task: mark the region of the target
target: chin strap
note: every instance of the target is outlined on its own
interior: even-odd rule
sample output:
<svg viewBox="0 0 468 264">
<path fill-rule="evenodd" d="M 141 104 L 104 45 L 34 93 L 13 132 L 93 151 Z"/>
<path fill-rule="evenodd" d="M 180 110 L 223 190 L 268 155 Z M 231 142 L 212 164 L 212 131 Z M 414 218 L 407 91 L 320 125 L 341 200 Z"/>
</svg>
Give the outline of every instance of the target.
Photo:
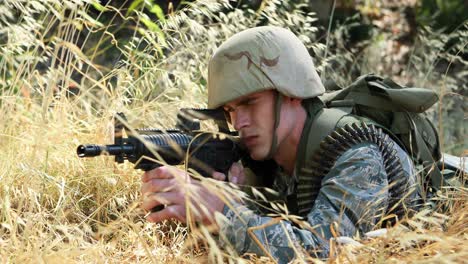
<svg viewBox="0 0 468 264">
<path fill-rule="evenodd" d="M 283 95 L 276 91 L 275 93 L 275 97 L 274 114 L 274 120 L 273 135 L 271 144 L 269 152 L 265 160 L 272 159 L 274 154 L 276 153 L 278 146 L 278 139 L 276 131 L 279 125 L 280 121 L 280 116 L 281 108 L 283 97 Z"/>
</svg>

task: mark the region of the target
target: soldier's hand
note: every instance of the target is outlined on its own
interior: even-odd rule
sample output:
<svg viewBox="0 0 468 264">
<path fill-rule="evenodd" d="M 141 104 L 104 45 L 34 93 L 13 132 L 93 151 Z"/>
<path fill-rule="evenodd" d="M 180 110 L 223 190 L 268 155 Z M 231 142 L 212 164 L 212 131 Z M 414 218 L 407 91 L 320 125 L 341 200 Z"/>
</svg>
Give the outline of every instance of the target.
<svg viewBox="0 0 468 264">
<path fill-rule="evenodd" d="M 229 170 L 228 174 L 228 178 L 229 182 L 231 182 L 235 184 L 239 184 L 241 185 L 245 183 L 245 178 L 246 180 L 244 169 L 241 164 L 236 162 L 232 164 Z M 221 181 L 225 181 L 226 177 L 225 174 L 218 172 L 214 172 L 212 175 L 213 178 Z"/>
<path fill-rule="evenodd" d="M 189 208 L 194 220 L 208 224 L 214 223 L 214 216 L 215 212 L 221 212 L 224 206 L 224 202 L 212 191 L 198 181 L 193 179 L 184 171 L 168 166 L 163 166 L 144 173 L 142 177 L 142 184 L 141 191 L 143 199 L 141 207 L 145 210 L 149 211 L 153 208 L 159 205 L 165 205 L 165 208 L 157 212 L 152 212 L 147 216 L 147 220 L 151 222 L 159 222 L 168 219 L 176 219 L 182 222 L 187 222 L 187 208 Z"/>
</svg>

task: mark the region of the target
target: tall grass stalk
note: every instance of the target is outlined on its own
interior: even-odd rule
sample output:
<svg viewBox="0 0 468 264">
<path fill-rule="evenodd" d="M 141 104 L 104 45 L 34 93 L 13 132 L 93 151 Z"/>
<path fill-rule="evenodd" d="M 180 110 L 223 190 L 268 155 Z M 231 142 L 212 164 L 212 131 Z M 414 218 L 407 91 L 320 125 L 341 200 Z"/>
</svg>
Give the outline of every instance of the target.
<svg viewBox="0 0 468 264">
<path fill-rule="evenodd" d="M 118 111 L 126 112 L 133 127 L 146 126 L 168 128 L 174 126 L 177 110 L 182 107 L 204 107 L 206 100 L 206 65 L 212 53 L 226 38 L 243 29 L 266 23 L 291 28 L 317 56 L 318 67 L 343 82 L 349 81 L 344 68 L 331 68 L 331 60 L 346 60 L 353 57 L 343 50 L 333 52 L 315 42 L 317 29 L 313 24 L 316 18 L 302 10 L 306 3 L 288 4 L 276 0 L 266 1 L 258 12 L 231 8 L 229 1 L 197 1 L 168 16 L 164 23 L 156 22 L 160 30 L 152 30 L 141 23 L 142 9 L 129 18 L 116 7 L 108 6 L 95 18 L 89 15 L 93 1 L 67 0 L 48 0 L 42 1 L 8 0 L 0 4 L 0 261 L 6 263 L 26 263 L 30 262 L 61 263 L 141 262 L 148 263 L 234 262 L 242 260 L 230 249 L 220 249 L 206 227 L 194 225 L 185 226 L 174 222 L 151 224 L 144 220 L 145 212 L 139 209 L 141 172 L 133 170 L 132 164 L 117 165 L 108 157 L 81 160 L 76 157 L 76 145 L 89 142 L 105 144 L 113 140 L 112 116 Z M 361 241 L 364 246 L 357 248 L 338 246 L 331 259 L 338 262 L 382 261 L 388 260 L 412 262 L 416 260 L 455 262 L 466 259 L 467 232 L 466 211 L 466 189 L 449 196 L 452 204 L 445 215 L 424 212 L 392 229 L 386 237 Z M 422 60 L 436 60 L 415 51 L 413 64 L 409 65 L 409 72 L 419 72 L 414 81 L 432 77 Z M 111 24 L 135 21 L 129 28 L 133 33 L 119 40 Z M 100 55 L 116 49 L 120 59 L 105 66 L 97 62 Z M 209 188 L 217 188 L 222 196 L 231 190 L 217 187 L 212 180 L 202 179 Z M 371 69 L 377 63 L 369 60 L 364 68 Z M 110 21 L 103 22 L 107 13 L 115 12 Z M 252 262 L 269 262 L 252 255 Z M 455 77 L 444 76 L 445 86 Z M 427 49 L 433 48 L 429 42 Z"/>
</svg>

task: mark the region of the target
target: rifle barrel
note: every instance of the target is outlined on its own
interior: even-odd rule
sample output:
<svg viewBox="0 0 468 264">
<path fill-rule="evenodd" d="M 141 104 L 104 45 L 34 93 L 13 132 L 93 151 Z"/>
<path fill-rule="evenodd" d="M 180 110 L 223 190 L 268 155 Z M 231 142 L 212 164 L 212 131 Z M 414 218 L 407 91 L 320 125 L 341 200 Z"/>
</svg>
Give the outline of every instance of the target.
<svg viewBox="0 0 468 264">
<path fill-rule="evenodd" d="M 120 155 L 123 153 L 132 153 L 134 147 L 131 145 L 101 145 L 91 144 L 87 144 L 85 145 L 79 145 L 77 148 L 77 155 L 80 157 L 93 157 L 105 154 L 110 155 Z"/>
</svg>

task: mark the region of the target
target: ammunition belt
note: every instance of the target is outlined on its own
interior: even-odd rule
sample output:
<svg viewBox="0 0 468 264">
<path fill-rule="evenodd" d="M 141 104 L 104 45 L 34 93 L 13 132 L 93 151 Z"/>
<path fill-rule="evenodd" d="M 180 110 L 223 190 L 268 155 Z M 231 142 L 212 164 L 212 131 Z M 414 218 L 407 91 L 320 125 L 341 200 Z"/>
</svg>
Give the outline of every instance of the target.
<svg viewBox="0 0 468 264">
<path fill-rule="evenodd" d="M 371 124 L 361 123 L 348 124 L 337 129 L 326 137 L 321 143 L 319 149 L 313 154 L 311 163 L 312 167 L 308 171 L 307 175 L 300 174 L 297 187 L 297 206 L 298 214 L 305 217 L 310 211 L 320 190 L 323 177 L 327 174 L 341 155 L 353 146 L 361 143 L 368 142 L 373 143 L 377 145 L 383 157 L 385 170 L 387 174 L 387 179 L 389 183 L 389 203 L 386 214 L 394 214 L 401 217 L 405 211 L 405 204 L 403 197 L 406 193 L 408 184 L 408 178 L 403 168 L 400 160 L 394 147 L 394 143 L 382 129 Z"/>
</svg>

